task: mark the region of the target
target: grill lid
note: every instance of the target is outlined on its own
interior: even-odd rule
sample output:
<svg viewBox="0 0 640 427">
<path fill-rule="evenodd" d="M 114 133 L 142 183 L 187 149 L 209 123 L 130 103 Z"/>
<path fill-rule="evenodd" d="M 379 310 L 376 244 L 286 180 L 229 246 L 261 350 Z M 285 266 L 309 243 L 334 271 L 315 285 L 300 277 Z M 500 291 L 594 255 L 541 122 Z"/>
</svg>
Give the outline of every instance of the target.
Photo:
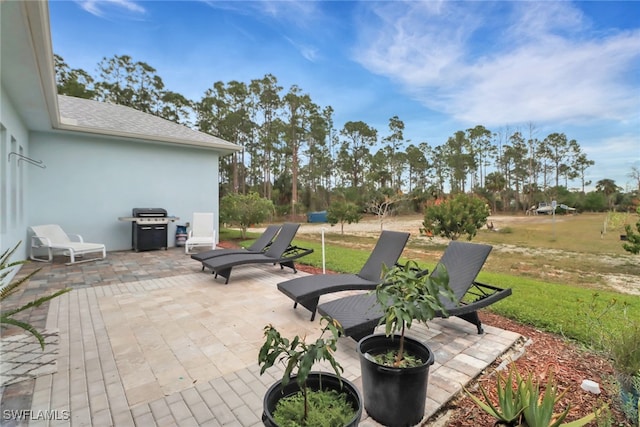
<svg viewBox="0 0 640 427">
<path fill-rule="evenodd" d="M 160 208 L 134 208 L 132 211 L 132 215 L 135 217 L 167 217 L 167 210 Z"/>
</svg>

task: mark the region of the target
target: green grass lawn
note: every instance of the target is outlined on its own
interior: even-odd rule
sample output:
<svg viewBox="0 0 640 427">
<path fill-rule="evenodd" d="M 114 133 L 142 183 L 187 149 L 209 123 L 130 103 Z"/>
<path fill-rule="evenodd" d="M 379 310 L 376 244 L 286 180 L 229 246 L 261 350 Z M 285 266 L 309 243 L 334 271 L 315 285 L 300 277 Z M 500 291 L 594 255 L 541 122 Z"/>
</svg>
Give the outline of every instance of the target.
<svg viewBox="0 0 640 427">
<path fill-rule="evenodd" d="M 616 308 L 599 320 L 599 327 L 606 333 L 619 330 L 630 320 L 640 322 L 640 297 L 604 290 L 598 290 L 576 284 L 558 283 L 491 270 L 486 266 L 477 278 L 480 282 L 514 290 L 513 295 L 489 307 L 492 312 L 545 331 L 556 333 L 590 347 L 599 340 L 594 334 L 595 319 L 604 310 L 607 303 L 613 300 L 617 301 Z M 329 241 L 325 247 L 325 261 L 327 270 L 352 273 L 358 272 L 367 260 L 370 252 L 360 246 L 374 247 L 375 239 L 356 238 L 358 248 L 349 247 L 349 236 L 341 236 L 339 241 Z M 524 239 L 522 245 L 526 242 L 543 247 L 557 246 L 576 253 L 581 251 L 593 252 L 595 244 L 585 242 L 592 239 L 584 230 L 587 226 L 593 228 L 596 223 L 601 222 L 601 218 L 580 215 L 567 218 L 576 220 L 571 224 L 562 226 L 556 224 L 559 240 L 545 245 L 545 236 L 534 239 Z M 520 238 L 527 235 L 548 236 L 550 224 L 544 223 L 541 229 L 536 232 L 531 226 L 523 227 L 512 233 L 484 233 L 476 240 L 494 244 L 504 243 L 517 245 Z M 300 236 L 294 241 L 295 245 L 314 249 L 314 253 L 303 258 L 299 262 L 317 267 L 322 267 L 322 248 L 320 243 Z M 596 229 L 599 253 L 619 253 L 619 241 L 612 238 L 602 242 Z M 237 239 L 241 236 L 236 230 L 222 230 L 221 239 Z M 432 270 L 436 261 L 419 260 L 421 265 Z M 595 293 L 599 295 L 596 299 L 596 305 L 592 307 L 591 302 Z M 242 244 L 247 247 L 253 240 L 246 240 Z M 580 263 L 580 256 L 576 255 L 574 263 Z M 623 315 L 622 306 L 626 306 L 626 319 Z M 253 239 L 257 235 L 247 235 Z M 540 262 L 550 262 L 543 258 Z"/>
<path fill-rule="evenodd" d="M 539 329 L 559 334 L 589 346 L 598 341 L 599 337 L 593 335 L 596 319 L 600 313 L 604 312 L 606 304 L 613 300 L 617 301 L 617 309 L 613 310 L 606 316 L 602 317 L 600 326 L 607 334 L 624 328 L 628 320 L 640 321 L 640 297 L 606 291 L 594 291 L 589 289 L 494 273 L 484 272 L 479 275 L 478 282 L 488 283 L 505 288 L 512 288 L 513 295 L 491 306 L 491 311 L 524 324 L 531 325 Z M 592 309 L 591 303 L 596 293 L 598 296 Z M 627 318 L 624 317 L 623 308 L 627 306 Z"/>
</svg>

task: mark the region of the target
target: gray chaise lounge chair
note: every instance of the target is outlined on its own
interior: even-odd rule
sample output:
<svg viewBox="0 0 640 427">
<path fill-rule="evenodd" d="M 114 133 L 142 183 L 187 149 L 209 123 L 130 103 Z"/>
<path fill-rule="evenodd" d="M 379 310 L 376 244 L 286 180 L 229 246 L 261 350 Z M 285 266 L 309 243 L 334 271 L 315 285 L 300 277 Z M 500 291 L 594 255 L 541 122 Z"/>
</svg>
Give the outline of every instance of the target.
<svg viewBox="0 0 640 427">
<path fill-rule="evenodd" d="M 263 253 L 240 253 L 224 255 L 202 261 L 204 267 L 212 270 L 216 277 L 221 276 L 226 279 L 225 284 L 228 284 L 232 268 L 239 265 L 266 263 L 276 264 L 280 264 L 281 268 L 287 267 L 292 269 L 296 273 L 297 271 L 293 261 L 313 252 L 313 249 L 308 249 L 291 246 L 292 241 L 296 234 L 300 224 L 290 223 L 285 223 L 276 237 L 268 249 Z"/>
<path fill-rule="evenodd" d="M 269 225 L 256 241 L 246 249 L 242 248 L 235 249 L 229 248 L 210 250 L 191 255 L 192 259 L 202 262 L 202 261 L 224 255 L 235 254 L 258 253 L 264 252 L 270 245 L 281 227 L 280 225 Z M 202 268 L 204 271 L 204 264 Z"/>
<path fill-rule="evenodd" d="M 457 316 L 475 325 L 479 334 L 483 333 L 482 324 L 476 311 L 488 306 L 512 294 L 511 289 L 503 289 L 475 282 L 475 280 L 492 248 L 488 245 L 451 241 L 440 261 L 446 268 L 449 275 L 449 284 L 456 297 L 456 301 L 449 301 L 446 305 L 448 316 Z M 382 316 L 382 309 L 378 303 L 374 292 L 346 297 L 319 305 L 318 312 L 323 316 L 327 316 L 339 321 L 345 331 L 345 335 L 350 336 L 357 341 L 373 332 Z M 433 274 L 439 269 L 435 268 Z M 444 317 L 442 312 L 439 316 Z"/>
<path fill-rule="evenodd" d="M 380 283 L 383 264 L 390 268 L 396 264 L 405 247 L 409 237 L 409 233 L 384 230 L 381 234 L 367 261 L 358 274 L 320 274 L 302 277 L 277 284 L 278 289 L 294 301 L 294 309 L 300 304 L 311 311 L 311 321 L 314 320 L 320 296 L 325 294 L 348 290 L 373 290 Z"/>
</svg>

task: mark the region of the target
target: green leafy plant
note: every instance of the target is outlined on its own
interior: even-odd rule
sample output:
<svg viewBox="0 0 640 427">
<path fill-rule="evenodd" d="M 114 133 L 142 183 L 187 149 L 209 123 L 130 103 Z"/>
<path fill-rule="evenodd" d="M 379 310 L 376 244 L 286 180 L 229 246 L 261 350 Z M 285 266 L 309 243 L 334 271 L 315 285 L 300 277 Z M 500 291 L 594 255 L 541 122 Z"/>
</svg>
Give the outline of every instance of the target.
<svg viewBox="0 0 640 427">
<path fill-rule="evenodd" d="M 622 245 L 625 250 L 633 254 L 640 254 L 640 219 L 635 223 L 636 231 L 635 233 L 630 224 L 625 225 L 626 238 L 627 242 Z M 637 209 L 637 214 L 640 215 L 640 206 Z"/>
<path fill-rule="evenodd" d="M 309 410 L 305 420 L 303 413 L 299 410 L 304 406 L 304 396 L 300 393 L 295 394 L 282 399 L 278 403 L 274 415 L 274 421 L 281 427 L 296 427 L 303 425 L 317 427 L 342 427 L 353 417 L 354 411 L 345 394 L 340 393 L 336 390 L 308 390 L 307 395 Z"/>
<path fill-rule="evenodd" d="M 427 275 L 420 268 L 416 261 L 410 260 L 403 266 L 396 266 L 389 268 L 383 265 L 383 277 L 382 281 L 375 290 L 376 297 L 383 310 L 383 316 L 380 320 L 380 325 L 385 325 L 385 335 L 389 336 L 400 331 L 400 339 L 399 348 L 395 356 L 393 366 L 402 367 L 405 358 L 404 349 L 404 339 L 406 330 L 410 328 L 414 321 L 426 324 L 440 313 L 446 314 L 445 300 L 452 301 L 456 298 L 448 284 L 449 277 L 444 265 L 439 264 L 433 274 Z"/>
<path fill-rule="evenodd" d="M 627 390 L 624 390 L 622 385 L 619 381 L 617 384 L 617 392 L 618 390 L 620 408 L 627 419 L 635 426 L 640 426 L 640 401 L 637 396 L 640 396 L 640 371 L 637 376 L 633 376 L 628 381 L 628 386 Z"/>
<path fill-rule="evenodd" d="M 450 199 L 426 207 L 423 224 L 423 228 L 432 232 L 434 235 L 444 237 L 452 240 L 456 240 L 463 235 L 467 235 L 467 240 L 471 240 L 485 224 L 490 212 L 489 207 L 483 199 L 475 196 L 460 193 Z"/>
<path fill-rule="evenodd" d="M 613 414 L 608 404 L 604 403 L 598 411 L 596 411 L 596 416 L 595 421 L 597 427 L 614 427 L 614 422 Z"/>
<path fill-rule="evenodd" d="M 239 224 L 241 229 L 242 238 L 246 238 L 246 230 L 252 224 L 260 223 L 266 220 L 275 210 L 272 200 L 260 197 L 256 192 L 247 194 L 229 194 L 224 196 L 220 202 L 220 219 L 224 222 L 234 222 Z"/>
<path fill-rule="evenodd" d="M 305 338 L 297 335 L 291 339 L 283 337 L 273 325 L 268 325 L 264 327 L 265 340 L 259 352 L 258 362 L 261 367 L 260 375 L 279 361 L 286 366 L 282 378 L 282 387 L 286 386 L 294 374 L 301 392 L 303 405 L 295 405 L 301 398 L 294 395 L 291 399 L 295 407 L 303 406 L 302 417 L 303 425 L 308 425 L 310 414 L 310 403 L 327 397 L 310 397 L 311 393 L 307 386 L 307 379 L 315 363 L 324 360 L 329 362 L 338 378 L 341 378 L 341 373 L 343 369 L 335 359 L 334 354 L 337 347 L 337 341 L 343 332 L 342 328 L 336 321 L 323 317 L 320 322 L 324 324 L 320 337 L 313 343 L 306 343 Z M 326 332 L 330 333 L 329 337 L 325 338 Z M 350 405 L 345 401 L 345 405 Z"/>
<path fill-rule="evenodd" d="M 465 392 L 473 401 L 479 407 L 502 423 L 509 425 L 514 425 L 519 419 L 525 408 L 519 388 L 521 383 L 516 369 L 515 364 L 511 364 L 506 377 L 499 372 L 496 377 L 496 384 L 497 404 L 494 404 L 489 397 L 487 392 L 481 385 L 479 388 L 484 400 L 484 402 L 474 395 L 466 388 L 464 388 Z M 514 390 L 514 381 L 518 380 L 517 385 Z"/>
<path fill-rule="evenodd" d="M 600 293 L 594 293 L 589 303 L 580 302 L 586 306 L 582 313 L 585 319 L 585 323 L 591 333 L 591 346 L 597 350 L 604 352 L 610 359 L 615 373 L 615 380 L 618 384 L 621 397 L 621 408 L 629 420 L 636 422 L 638 415 L 637 407 L 639 403 L 637 398 L 640 394 L 640 337 L 640 321 L 630 318 L 629 311 L 630 307 L 628 303 L 622 302 L 615 298 L 602 301 Z M 606 328 L 605 320 L 617 319 L 617 323 L 621 327 L 613 328 Z"/>
<path fill-rule="evenodd" d="M 624 229 L 624 228 L 630 214 L 626 212 L 617 212 L 609 211 L 605 220 L 605 230 L 610 231 L 614 231 Z"/>
<path fill-rule="evenodd" d="M 577 315 L 582 318 L 588 332 L 589 341 L 587 344 L 596 351 L 601 351 L 609 349 L 611 344 L 611 336 L 613 331 L 605 326 L 605 320 L 620 317 L 620 312 L 626 311 L 626 302 L 621 302 L 616 298 L 604 299 L 600 293 L 593 292 L 590 299 L 577 299 L 578 307 Z"/>
<path fill-rule="evenodd" d="M 38 298 L 31 302 L 14 309 L 6 310 L 4 306 L 0 307 L 0 325 L 4 327 L 8 325 L 19 327 L 32 334 L 39 342 L 43 351 L 45 346 L 44 337 L 29 323 L 15 319 L 13 316 L 25 310 L 40 306 L 45 302 L 57 297 L 67 292 L 71 291 L 71 288 L 65 288 L 50 295 Z M 29 261 L 24 260 L 9 262 L 10 259 L 22 242 L 18 242 L 12 249 L 5 250 L 0 257 L 0 301 L 4 301 L 8 297 L 16 292 L 20 286 L 28 282 L 41 269 L 37 269 L 29 274 L 13 281 L 5 287 L 4 281 L 13 270 L 18 266 L 24 264 Z"/>
<path fill-rule="evenodd" d="M 357 223 L 362 219 L 362 215 L 359 210 L 358 206 L 353 203 L 351 203 L 340 201 L 335 201 L 327 208 L 327 219 L 330 225 L 333 226 L 338 223 L 340 223 L 341 229 L 341 234 L 344 234 L 344 223 L 347 222 L 348 224 Z"/>
<path fill-rule="evenodd" d="M 625 328 L 613 336 L 610 343 L 610 354 L 613 364 L 614 370 L 619 374 L 627 378 L 640 377 L 640 322 L 629 322 Z"/>
</svg>

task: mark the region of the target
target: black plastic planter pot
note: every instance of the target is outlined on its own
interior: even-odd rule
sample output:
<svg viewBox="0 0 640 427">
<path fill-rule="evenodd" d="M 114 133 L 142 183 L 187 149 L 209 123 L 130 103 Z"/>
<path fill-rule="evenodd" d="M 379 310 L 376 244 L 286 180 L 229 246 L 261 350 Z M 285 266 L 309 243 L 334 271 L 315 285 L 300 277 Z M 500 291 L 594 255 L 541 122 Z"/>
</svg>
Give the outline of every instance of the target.
<svg viewBox="0 0 640 427">
<path fill-rule="evenodd" d="M 322 383 L 322 390 L 336 390 L 347 394 L 347 399 L 352 405 L 356 411 L 354 416 L 344 427 L 356 427 L 361 419 L 363 407 L 362 404 L 362 398 L 358 390 L 353 383 L 342 378 L 342 388 L 340 383 L 340 379 L 334 374 L 323 372 L 311 372 L 307 379 L 307 386 L 313 390 L 319 390 Z M 267 391 L 264 397 L 262 420 L 264 425 L 268 427 L 279 427 L 273 418 L 273 413 L 279 400 L 290 395 L 297 393 L 300 389 L 297 384 L 294 375 L 283 389 L 281 380 L 273 384 Z"/>
<path fill-rule="evenodd" d="M 373 419 L 386 426 L 393 427 L 401 427 L 417 425 L 424 416 L 429 369 L 434 362 L 434 355 L 428 346 L 416 340 L 405 337 L 405 351 L 426 361 L 424 365 L 411 368 L 394 368 L 381 365 L 366 357 L 365 354 L 376 355 L 399 347 L 400 336 L 388 337 L 384 335 L 370 335 L 361 339 L 358 344 L 358 351 L 361 367 L 364 408 Z"/>
</svg>

